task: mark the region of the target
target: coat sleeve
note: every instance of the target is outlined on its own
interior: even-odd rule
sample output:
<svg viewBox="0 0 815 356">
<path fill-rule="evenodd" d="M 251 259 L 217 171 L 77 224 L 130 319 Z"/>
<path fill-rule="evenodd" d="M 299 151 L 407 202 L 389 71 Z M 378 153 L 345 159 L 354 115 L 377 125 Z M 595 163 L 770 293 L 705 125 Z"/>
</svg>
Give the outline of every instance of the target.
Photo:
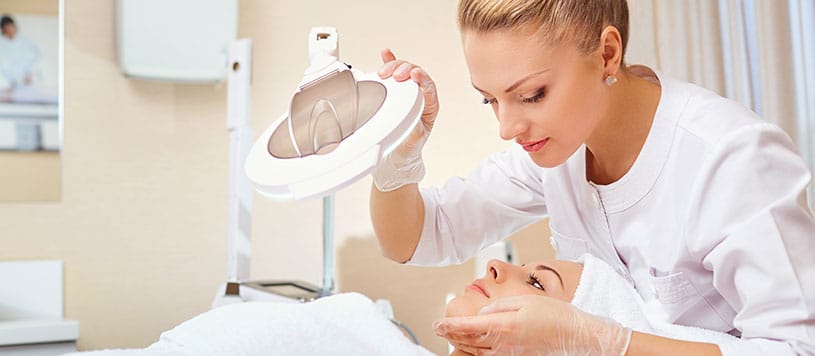
<svg viewBox="0 0 815 356">
<path fill-rule="evenodd" d="M 481 163 L 468 178 L 451 177 L 441 188 L 423 188 L 421 192 L 425 208 L 424 225 L 419 243 L 409 264 L 422 265 L 440 265 L 459 264 L 476 255 L 481 249 L 542 218 L 547 212 L 543 194 L 543 170 L 532 162 L 526 153 L 513 147 L 513 149 L 493 155 Z"/>
<path fill-rule="evenodd" d="M 689 252 L 702 261 L 704 268 L 712 271 L 714 287 L 736 312 L 733 324 L 741 334 L 741 341 L 721 346 L 724 354 L 752 354 L 779 355 L 815 355 L 814 329 L 815 325 L 815 221 L 805 201 L 805 191 L 812 177 L 789 137 L 780 128 L 762 123 L 743 127 L 723 137 L 703 160 L 701 173 L 694 184 L 686 233 Z"/>
</svg>

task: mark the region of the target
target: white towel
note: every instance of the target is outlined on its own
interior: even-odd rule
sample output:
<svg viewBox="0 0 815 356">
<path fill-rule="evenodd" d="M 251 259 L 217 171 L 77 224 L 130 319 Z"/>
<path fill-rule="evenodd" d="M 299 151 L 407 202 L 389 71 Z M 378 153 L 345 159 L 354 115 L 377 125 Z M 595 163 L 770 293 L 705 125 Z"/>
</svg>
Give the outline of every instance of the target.
<svg viewBox="0 0 815 356">
<path fill-rule="evenodd" d="M 199 315 L 160 335 L 160 340 L 144 350 L 123 350 L 98 355 L 191 355 L 198 356 L 305 355 L 433 355 L 431 352 L 413 343 L 380 310 L 369 298 L 357 293 L 344 293 L 319 299 L 309 303 L 288 303 L 252 302 L 227 305 Z"/>
<path fill-rule="evenodd" d="M 579 258 L 578 262 L 583 264 L 583 272 L 571 303 L 582 310 L 592 314 L 612 319 L 633 330 L 675 339 L 718 344 L 723 353 L 726 348 L 722 346 L 740 339 L 726 333 L 699 328 L 671 324 L 649 320 L 645 312 L 645 304 L 643 300 L 631 284 L 600 259 L 589 254 L 585 254 Z"/>
</svg>

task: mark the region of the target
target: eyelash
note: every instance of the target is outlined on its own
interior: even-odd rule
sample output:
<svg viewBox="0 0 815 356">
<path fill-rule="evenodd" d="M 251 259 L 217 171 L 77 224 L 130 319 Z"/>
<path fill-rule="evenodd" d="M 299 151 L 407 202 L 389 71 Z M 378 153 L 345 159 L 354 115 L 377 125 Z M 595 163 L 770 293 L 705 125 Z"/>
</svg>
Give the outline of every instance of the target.
<svg viewBox="0 0 815 356">
<path fill-rule="evenodd" d="M 543 99 L 545 95 L 545 91 L 542 87 L 536 94 L 529 98 L 521 97 L 521 102 L 527 104 L 536 103 Z M 482 100 L 482 104 L 489 105 L 489 104 L 493 104 L 497 102 L 497 100 L 493 98 L 494 99 L 483 98 Z"/>
<path fill-rule="evenodd" d="M 545 91 L 542 87 L 536 94 L 529 98 L 523 98 L 520 100 L 524 103 L 536 103 L 542 99 L 545 95 Z"/>
<path fill-rule="evenodd" d="M 545 291 L 545 289 L 542 284 L 536 276 L 532 273 L 531 272 L 528 276 L 529 279 L 528 282 L 530 285 L 543 291 Z M 534 285 L 538 284 L 537 285 L 537 286 Z"/>
</svg>

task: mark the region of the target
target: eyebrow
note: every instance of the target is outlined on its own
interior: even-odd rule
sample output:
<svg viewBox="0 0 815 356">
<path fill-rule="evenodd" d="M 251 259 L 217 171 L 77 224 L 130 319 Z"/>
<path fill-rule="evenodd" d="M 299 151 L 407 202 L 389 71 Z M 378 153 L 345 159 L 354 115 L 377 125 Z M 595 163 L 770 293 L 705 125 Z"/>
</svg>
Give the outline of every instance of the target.
<svg viewBox="0 0 815 356">
<path fill-rule="evenodd" d="M 515 89 L 522 84 L 531 78 L 537 76 L 546 72 L 550 70 L 548 68 L 541 71 L 529 74 L 520 79 L 513 84 L 505 90 L 505 93 L 508 93 Z M 471 83 L 474 88 L 479 91 L 483 93 L 488 93 L 478 87 L 473 83 Z"/>
<path fill-rule="evenodd" d="M 562 287 L 565 288 L 561 275 L 554 269 L 548 266 L 542 264 L 535 266 L 535 270 L 538 271 L 545 270 L 553 272 L 558 278 Z M 525 267 L 526 264 L 522 264 L 521 267 Z"/>
</svg>

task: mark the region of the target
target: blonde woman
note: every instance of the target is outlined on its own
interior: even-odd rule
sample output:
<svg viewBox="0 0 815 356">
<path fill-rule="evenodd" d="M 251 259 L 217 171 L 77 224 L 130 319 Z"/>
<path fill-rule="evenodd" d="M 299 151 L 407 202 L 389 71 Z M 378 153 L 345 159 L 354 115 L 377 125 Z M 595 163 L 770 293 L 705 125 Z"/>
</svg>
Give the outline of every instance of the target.
<svg viewBox="0 0 815 356">
<path fill-rule="evenodd" d="M 383 254 L 396 261 L 437 266 L 462 262 L 490 244 L 543 217 L 549 216 L 553 243 L 560 259 L 574 259 L 587 252 L 602 259 L 634 285 L 645 300 L 657 300 L 670 323 L 726 332 L 740 337 L 735 353 L 776 355 L 815 354 L 815 261 L 815 222 L 803 196 L 812 176 L 787 135 L 748 110 L 709 91 L 642 66 L 626 66 L 624 58 L 628 32 L 628 9 L 625 0 L 460 0 L 458 17 L 464 52 L 473 87 L 484 96 L 483 103 L 492 107 L 500 125 L 500 137 L 518 143 L 510 150 L 488 157 L 468 178 L 451 178 L 443 187 L 417 189 L 425 170 L 420 155 L 437 115 L 439 105 L 433 80 L 418 65 L 396 58 L 390 50 L 383 50 L 381 76 L 418 82 L 426 99 L 422 122 L 411 137 L 380 164 L 374 174 L 370 213 Z M 615 355 L 672 354 L 718 355 L 722 352 L 715 344 L 677 340 L 632 330 L 570 307 L 564 302 L 543 296 L 497 300 L 475 317 L 444 318 L 434 328 L 463 351 L 475 354 L 517 354 L 557 352 Z"/>
</svg>

